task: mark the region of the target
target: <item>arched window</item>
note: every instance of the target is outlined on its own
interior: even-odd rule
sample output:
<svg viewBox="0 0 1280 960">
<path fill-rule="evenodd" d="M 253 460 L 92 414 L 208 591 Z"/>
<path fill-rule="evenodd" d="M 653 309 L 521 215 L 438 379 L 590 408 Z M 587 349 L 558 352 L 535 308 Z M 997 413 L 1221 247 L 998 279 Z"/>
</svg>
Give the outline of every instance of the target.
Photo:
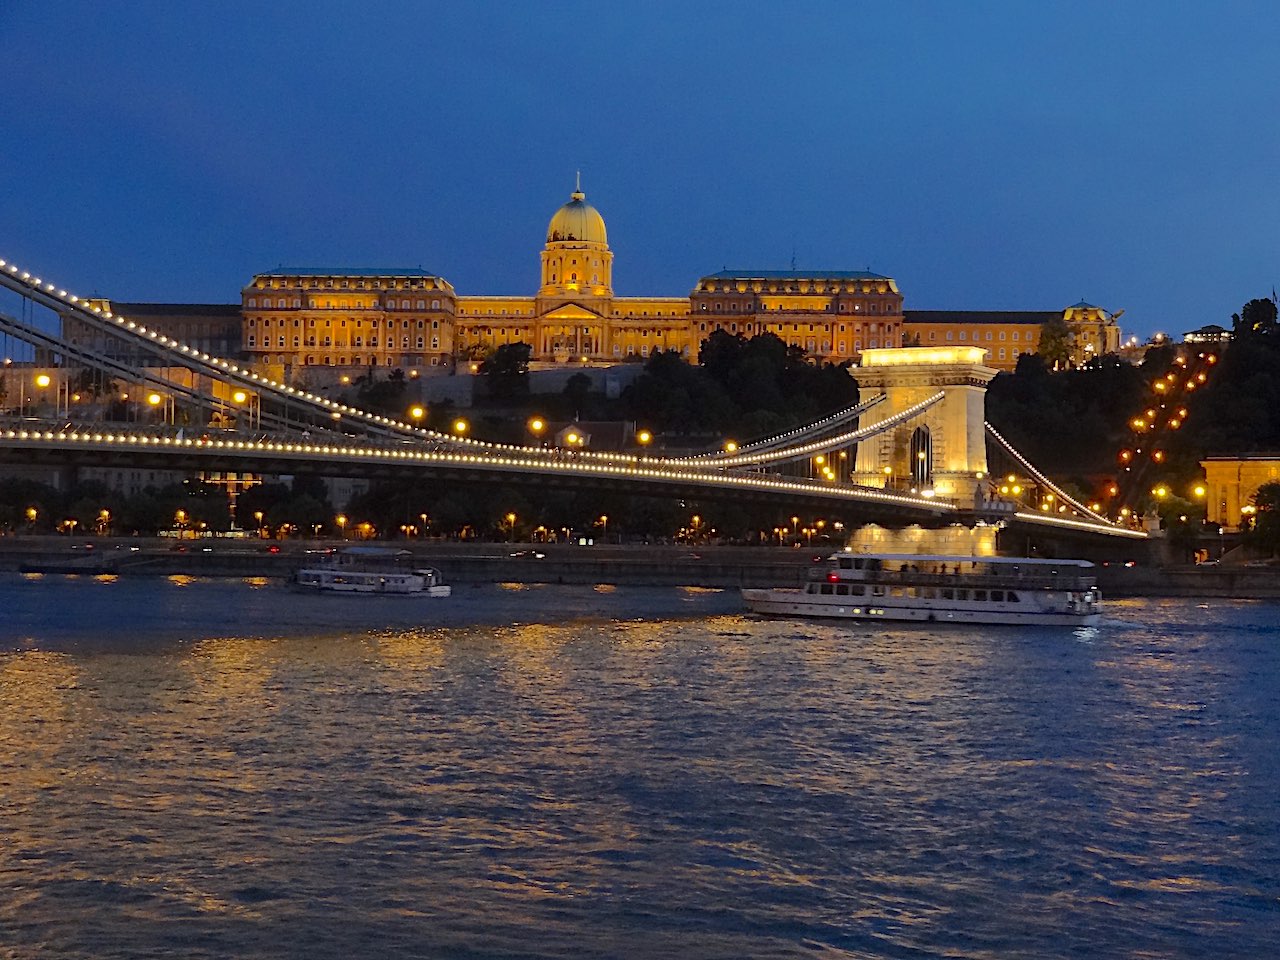
<svg viewBox="0 0 1280 960">
<path fill-rule="evenodd" d="M 932 486 L 932 446 L 929 428 L 925 426 L 920 426 L 913 431 L 910 444 L 910 461 L 913 486 L 922 489 Z"/>
</svg>

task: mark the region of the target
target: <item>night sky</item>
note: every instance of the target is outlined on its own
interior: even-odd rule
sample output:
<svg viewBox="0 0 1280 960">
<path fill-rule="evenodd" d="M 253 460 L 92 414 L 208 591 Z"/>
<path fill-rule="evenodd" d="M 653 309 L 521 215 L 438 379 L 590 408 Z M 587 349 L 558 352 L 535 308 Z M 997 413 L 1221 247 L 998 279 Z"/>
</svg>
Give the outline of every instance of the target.
<svg viewBox="0 0 1280 960">
<path fill-rule="evenodd" d="M 253 273 L 282 266 L 424 267 L 447 277 L 461 294 L 533 295 L 547 221 L 572 190 L 575 170 L 608 225 L 617 294 L 684 296 L 699 276 L 727 268 L 871 270 L 897 278 L 909 309 L 1057 309 L 1081 299 L 1118 311 L 1126 333 L 1180 332 L 1218 321 L 1280 284 L 1280 16 L 1272 3 L 616 3 L 238 2 L 1 0 L 0 45 L 5 106 L 0 148 L 0 255 L 79 294 L 148 301 L 234 302 Z"/>
</svg>

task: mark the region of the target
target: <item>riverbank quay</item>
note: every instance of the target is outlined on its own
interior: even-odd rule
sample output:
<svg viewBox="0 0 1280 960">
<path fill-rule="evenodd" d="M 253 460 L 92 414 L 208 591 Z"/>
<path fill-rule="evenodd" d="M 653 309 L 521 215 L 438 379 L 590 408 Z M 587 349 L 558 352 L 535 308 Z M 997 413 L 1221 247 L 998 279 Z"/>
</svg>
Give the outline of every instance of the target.
<svg viewBox="0 0 1280 960">
<path fill-rule="evenodd" d="M 527 583 L 721 587 L 799 586 L 806 581 L 811 567 L 824 561 L 830 548 L 745 547 L 661 545 L 595 545 L 433 541 L 363 543 L 410 552 L 413 564 L 439 568 L 448 583 Z M 136 576 L 288 577 L 299 567 L 355 543 L 336 540 L 274 541 L 210 538 L 178 541 L 152 538 L 106 538 L 69 540 L 65 537 L 0 537 L 0 571 L 63 574 Z"/>
<path fill-rule="evenodd" d="M 613 545 L 540 544 L 417 540 L 377 543 L 381 546 L 410 551 L 414 563 L 438 567 L 451 584 L 504 582 L 736 588 L 801 585 L 834 548 L 826 546 L 796 547 L 757 546 Z M 255 539 L 73 538 L 54 536 L 0 536 L 0 571 L 79 575 L 253 577 L 286 578 L 302 565 L 353 543 L 339 540 L 269 541 Z M 1192 567 L 1098 564 L 1096 571 L 1104 597 L 1191 597 L 1280 600 L 1280 566 L 1200 566 Z"/>
</svg>

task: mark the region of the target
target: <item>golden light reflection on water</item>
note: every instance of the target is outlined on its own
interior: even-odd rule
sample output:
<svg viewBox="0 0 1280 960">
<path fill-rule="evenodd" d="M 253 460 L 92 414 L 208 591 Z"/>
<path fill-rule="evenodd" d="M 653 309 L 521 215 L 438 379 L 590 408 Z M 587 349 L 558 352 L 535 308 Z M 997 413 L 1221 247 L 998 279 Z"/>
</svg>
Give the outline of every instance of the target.
<svg viewBox="0 0 1280 960">
<path fill-rule="evenodd" d="M 243 577 L 241 582 L 255 589 L 274 586 L 272 579 L 267 577 L 259 576 Z"/>
<path fill-rule="evenodd" d="M 175 586 L 182 587 L 186 587 L 198 582 L 198 578 L 193 576 L 181 574 L 174 574 L 166 577 L 167 581 Z"/>
</svg>

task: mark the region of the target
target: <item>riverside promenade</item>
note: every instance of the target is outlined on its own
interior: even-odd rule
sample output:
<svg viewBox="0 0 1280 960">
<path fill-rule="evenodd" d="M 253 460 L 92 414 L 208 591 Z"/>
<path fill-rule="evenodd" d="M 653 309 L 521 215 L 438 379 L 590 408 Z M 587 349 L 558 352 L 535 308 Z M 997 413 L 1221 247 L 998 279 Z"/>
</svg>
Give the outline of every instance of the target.
<svg viewBox="0 0 1280 960">
<path fill-rule="evenodd" d="M 450 583 L 514 582 L 575 584 L 672 585 L 716 588 L 799 586 L 836 546 L 823 544 L 804 546 L 605 545 L 547 544 L 430 540 L 372 542 L 376 546 L 408 550 L 416 563 L 438 567 Z M 329 540 L 270 541 L 257 539 L 71 538 L 60 536 L 0 536 L 0 573 L 27 570 L 80 575 L 254 577 L 284 578 L 322 553 L 355 545 L 351 541 Z M 1280 599 L 1280 566 L 1161 566 L 1113 563 L 1097 565 L 1098 582 L 1106 597 L 1183 597 Z"/>
</svg>

